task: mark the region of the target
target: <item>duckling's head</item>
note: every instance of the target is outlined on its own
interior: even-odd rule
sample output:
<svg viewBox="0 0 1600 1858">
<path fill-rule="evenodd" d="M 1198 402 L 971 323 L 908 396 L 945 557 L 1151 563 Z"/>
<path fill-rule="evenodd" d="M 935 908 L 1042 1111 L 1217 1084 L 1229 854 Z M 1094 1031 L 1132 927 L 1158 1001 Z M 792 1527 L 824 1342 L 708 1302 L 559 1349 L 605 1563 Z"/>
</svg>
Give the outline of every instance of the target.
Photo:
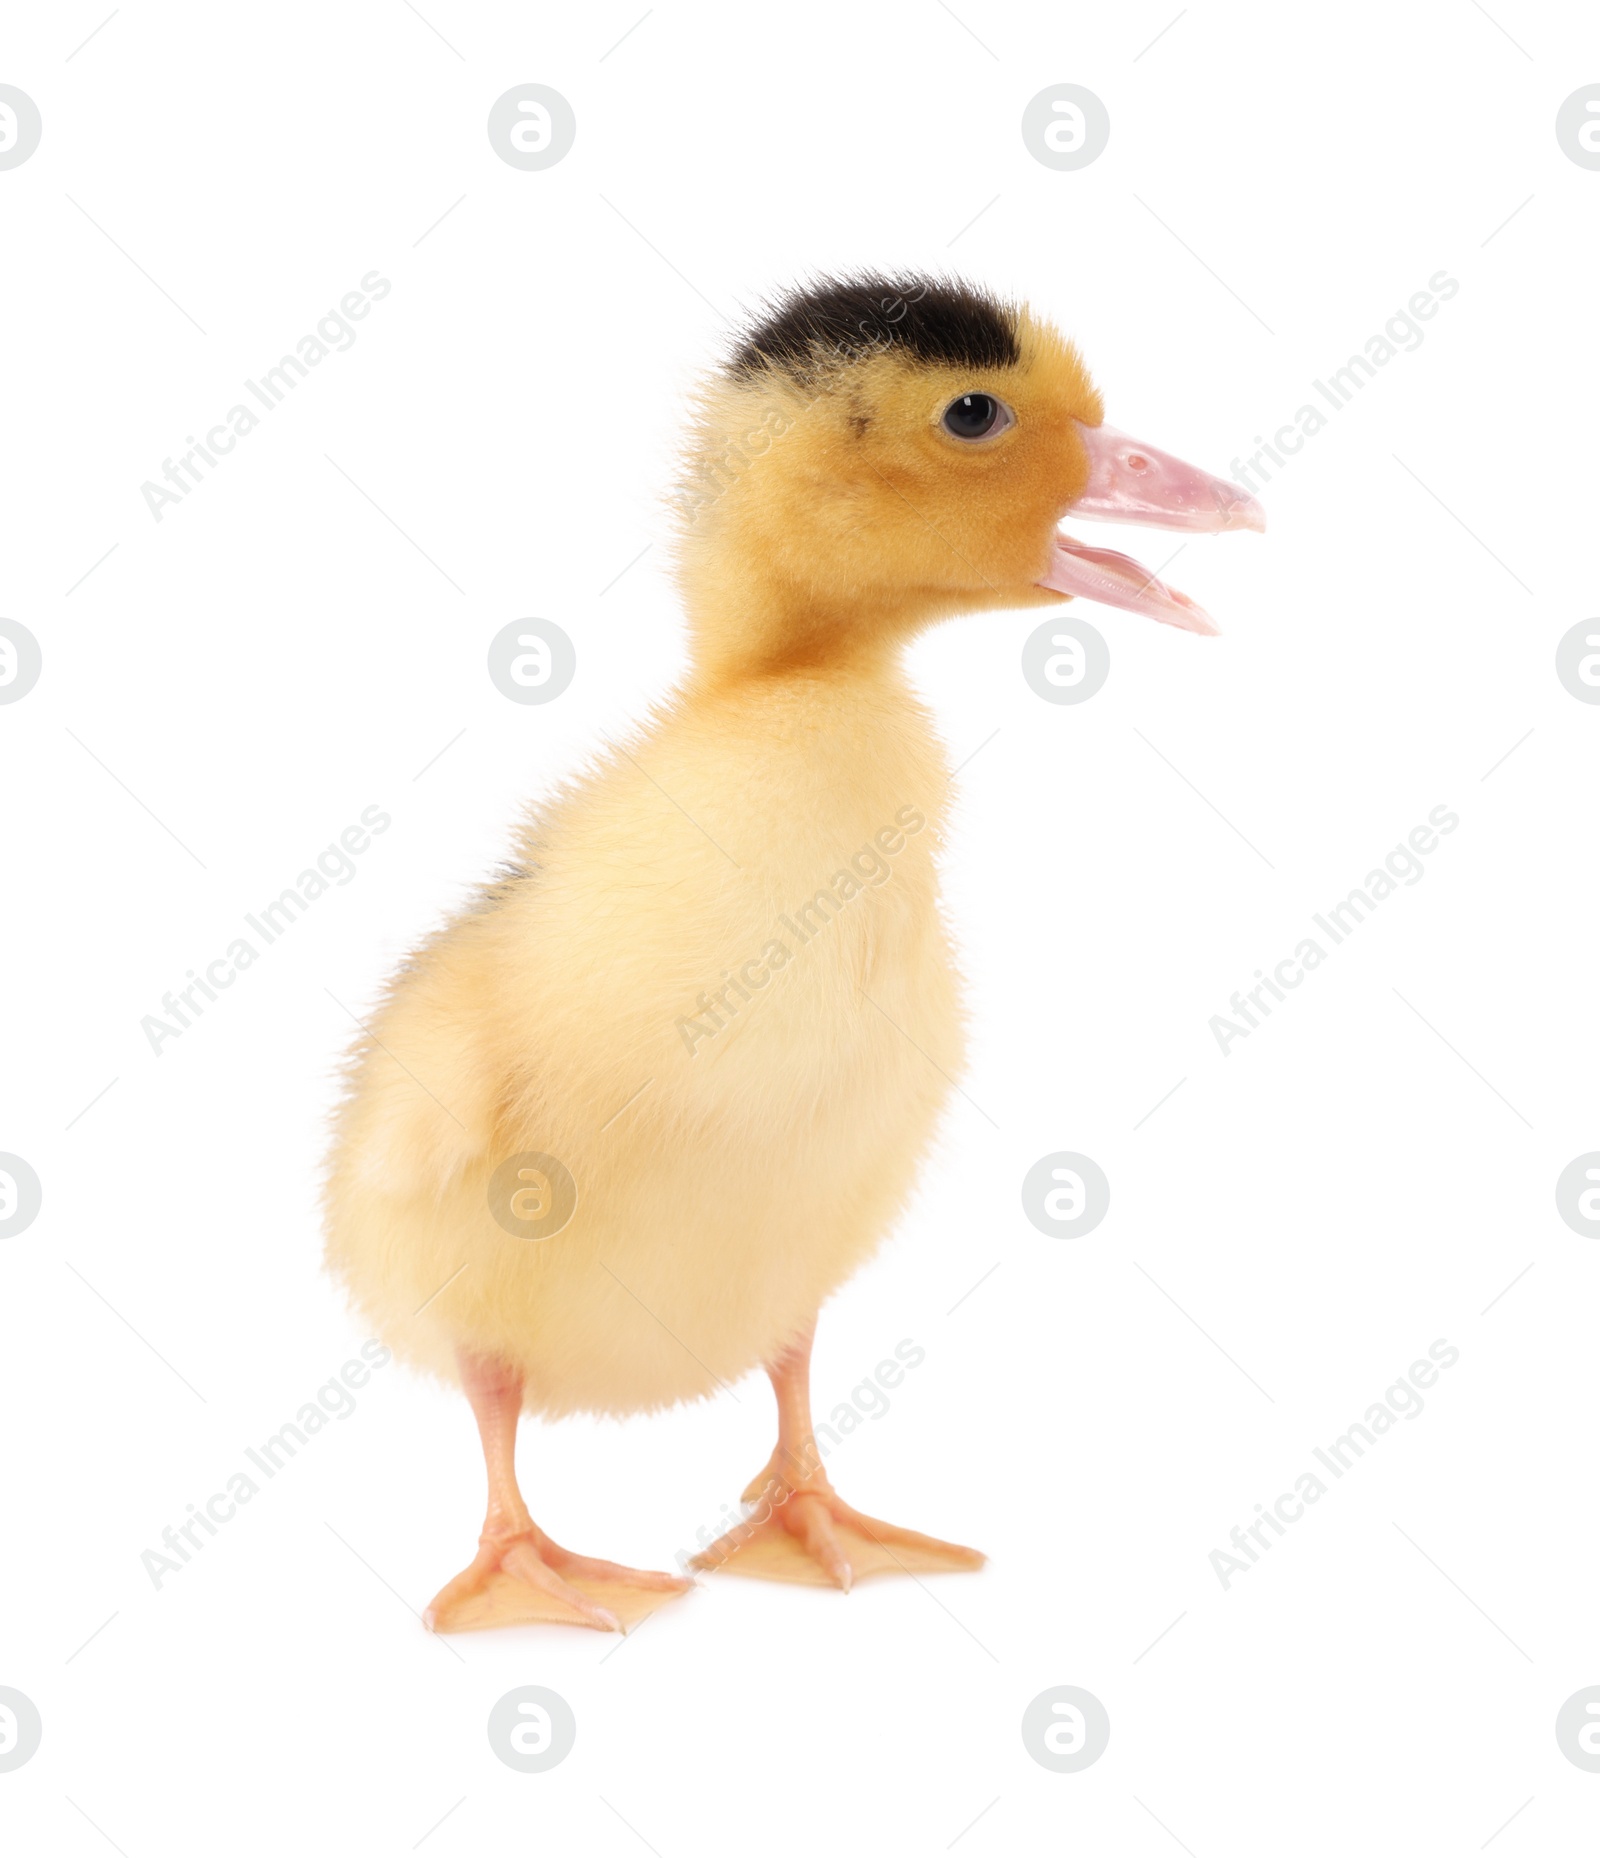
<svg viewBox="0 0 1600 1858">
<path fill-rule="evenodd" d="M 1076 594 L 1204 634 L 1217 630 L 1203 611 L 1121 554 L 1087 547 L 1057 533 L 1065 514 L 1208 532 L 1265 526 L 1260 506 L 1239 488 L 1105 426 L 1102 399 L 1076 349 L 1045 320 L 962 282 L 866 275 L 791 290 L 744 332 L 705 389 L 680 497 L 680 567 L 702 669 L 770 670 L 882 651 L 923 624 L 960 611 L 1042 605 Z"/>
</svg>

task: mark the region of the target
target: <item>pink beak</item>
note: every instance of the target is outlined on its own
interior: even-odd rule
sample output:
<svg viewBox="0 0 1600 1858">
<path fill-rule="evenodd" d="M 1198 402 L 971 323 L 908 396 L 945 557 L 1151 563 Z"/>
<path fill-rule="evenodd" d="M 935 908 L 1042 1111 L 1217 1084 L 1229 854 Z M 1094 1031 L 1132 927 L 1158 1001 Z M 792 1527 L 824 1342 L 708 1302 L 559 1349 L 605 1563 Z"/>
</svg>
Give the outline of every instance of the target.
<svg viewBox="0 0 1600 1858">
<path fill-rule="evenodd" d="M 1072 513 L 1103 521 L 1131 522 L 1195 533 L 1216 533 L 1244 529 L 1265 532 L 1265 514 L 1259 503 L 1236 484 L 1218 478 L 1109 427 L 1079 427 L 1092 466 L 1087 486 L 1071 507 Z M 1046 589 L 1133 611 L 1196 633 L 1214 635 L 1219 629 L 1199 605 L 1166 585 L 1125 554 L 1089 546 L 1058 533 L 1049 571 L 1038 584 Z"/>
</svg>

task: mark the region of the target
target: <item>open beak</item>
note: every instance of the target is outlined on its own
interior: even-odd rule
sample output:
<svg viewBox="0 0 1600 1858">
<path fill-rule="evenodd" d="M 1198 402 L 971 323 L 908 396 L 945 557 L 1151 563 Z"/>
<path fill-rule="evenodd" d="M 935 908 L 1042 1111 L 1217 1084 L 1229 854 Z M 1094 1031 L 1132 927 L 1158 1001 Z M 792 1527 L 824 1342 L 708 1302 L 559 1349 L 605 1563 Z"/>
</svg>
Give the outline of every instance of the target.
<svg viewBox="0 0 1600 1858">
<path fill-rule="evenodd" d="M 1209 534 L 1246 529 L 1265 532 L 1265 514 L 1259 503 L 1234 483 L 1213 476 L 1107 426 L 1079 427 L 1092 466 L 1088 483 L 1070 511 L 1088 518 Z M 1196 633 L 1214 635 L 1220 630 L 1198 604 L 1168 586 L 1126 554 L 1090 546 L 1058 533 L 1049 571 L 1038 584 L 1046 589 L 1133 611 Z"/>
</svg>

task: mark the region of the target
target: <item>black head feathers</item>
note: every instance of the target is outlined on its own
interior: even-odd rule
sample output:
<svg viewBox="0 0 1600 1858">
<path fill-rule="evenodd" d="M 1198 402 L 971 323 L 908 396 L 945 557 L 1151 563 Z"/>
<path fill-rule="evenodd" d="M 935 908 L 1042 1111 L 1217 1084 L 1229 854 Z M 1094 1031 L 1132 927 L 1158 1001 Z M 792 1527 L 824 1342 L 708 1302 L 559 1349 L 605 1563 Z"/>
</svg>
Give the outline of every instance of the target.
<svg viewBox="0 0 1600 1858">
<path fill-rule="evenodd" d="M 988 293 L 958 280 L 866 273 L 837 280 L 824 280 L 784 292 L 738 339 L 727 366 L 735 379 L 750 379 L 767 370 L 779 370 L 801 380 L 824 368 L 878 353 L 898 352 L 911 361 L 969 368 L 1002 368 L 1016 365 L 1020 357 L 1017 310 Z"/>
</svg>

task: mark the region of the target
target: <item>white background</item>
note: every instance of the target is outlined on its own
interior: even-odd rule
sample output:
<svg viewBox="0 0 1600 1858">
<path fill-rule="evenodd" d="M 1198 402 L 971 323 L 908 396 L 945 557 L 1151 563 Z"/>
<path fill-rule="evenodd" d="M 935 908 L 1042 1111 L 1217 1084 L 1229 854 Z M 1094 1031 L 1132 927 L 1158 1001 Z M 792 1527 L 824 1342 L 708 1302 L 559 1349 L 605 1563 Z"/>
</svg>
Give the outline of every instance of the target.
<svg viewBox="0 0 1600 1858">
<path fill-rule="evenodd" d="M 0 1829 L 17 1853 L 641 1851 L 769 1850 L 1339 1852 L 1557 1852 L 1593 1834 L 1600 1780 L 1563 1759 L 1552 1730 L 1562 1700 L 1599 1679 L 1592 1404 L 1600 1251 L 1557 1218 L 1555 1176 L 1599 1141 L 1593 965 L 1599 717 L 1556 680 L 1556 641 L 1592 612 L 1597 174 L 1557 148 L 1557 106 L 1600 73 L 1600 26 L 1575 6 L 1191 6 L 1067 7 L 670 5 L 617 8 L 371 4 L 123 7 L 82 50 L 99 7 L 19 9 L 0 71 L 43 111 L 39 152 L 0 179 L 7 390 L 3 607 L 43 643 L 38 689 L 0 715 L 9 891 L 0 1143 L 39 1170 L 45 1211 L 0 1251 L 1 1678 L 40 1707 L 41 1752 L 0 1781 Z M 314 1195 L 337 1059 L 393 963 L 494 865 L 514 814 L 670 686 L 685 662 L 661 509 L 693 380 L 743 305 L 799 274 L 854 265 L 950 267 L 1029 300 L 1079 339 L 1117 426 L 1224 472 L 1443 268 L 1461 291 L 1264 492 L 1270 533 L 1191 543 L 1169 574 L 1221 620 L 1219 641 L 1080 606 L 1111 644 L 1111 680 L 1081 708 L 1040 702 L 1018 668 L 1036 613 L 958 620 L 917 645 L 914 670 L 963 771 L 946 887 L 973 1004 L 973 1059 L 921 1194 L 883 1256 L 826 1311 L 817 1349 L 818 1408 L 832 1407 L 907 1336 L 928 1358 L 829 1466 L 860 1507 L 986 1548 L 985 1573 L 831 1593 L 720 1580 L 620 1640 L 554 1628 L 430 1640 L 411 1613 L 470 1555 L 482 1470 L 464 1403 L 393 1368 L 158 1592 L 139 1561 L 359 1347 L 321 1263 Z M 642 1422 L 525 1427 L 521 1463 L 534 1513 L 581 1550 L 661 1566 L 730 1504 L 770 1448 L 771 1398 L 758 1377 L 708 1406 Z M 329 895 L 159 1059 L 139 1022 L 372 803 L 394 823 Z M 1273 1018 L 1223 1058 L 1206 1023 L 1441 803 L 1461 826 Z M 139 489 L 375 267 L 390 296 L 183 505 L 154 523 Z M 1227 1592 L 1207 1561 L 1441 1336 L 1461 1351 L 1430 1397 Z M 491 634 L 526 614 L 555 619 L 577 642 L 577 681 L 548 708 L 509 704 L 484 672 Z M 1022 1175 L 1057 1148 L 1093 1155 L 1113 1184 L 1110 1216 L 1080 1241 L 1045 1239 L 1022 1216 Z M 494 1700 L 527 1682 L 556 1688 L 577 1712 L 576 1751 L 546 1775 L 512 1773 L 484 1735 Z M 545 173 L 504 165 L 484 134 L 493 99 L 528 80 L 554 85 L 577 111 L 575 150 Z M 1111 112 L 1108 152 L 1075 174 L 1036 163 L 1018 132 L 1026 101 L 1054 82 L 1088 85 Z M 1105 1701 L 1110 1750 L 1076 1776 L 1031 1761 L 1018 1726 L 1036 1693 L 1070 1682 Z M 1177 538 L 1101 532 L 1158 564 Z"/>
</svg>

